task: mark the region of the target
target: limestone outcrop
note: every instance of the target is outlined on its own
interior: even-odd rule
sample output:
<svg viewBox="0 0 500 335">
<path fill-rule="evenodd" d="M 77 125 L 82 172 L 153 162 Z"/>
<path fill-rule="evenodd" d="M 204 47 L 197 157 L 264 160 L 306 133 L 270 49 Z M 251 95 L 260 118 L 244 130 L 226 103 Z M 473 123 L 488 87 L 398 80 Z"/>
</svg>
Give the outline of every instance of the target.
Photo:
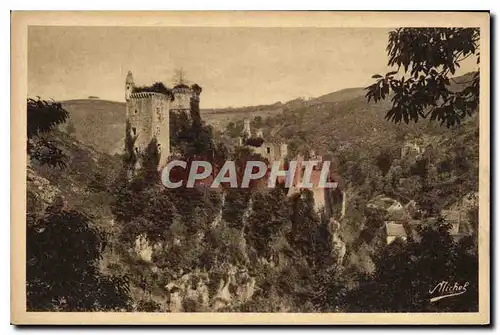
<svg viewBox="0 0 500 335">
<path fill-rule="evenodd" d="M 221 272 L 208 273 L 202 270 L 196 270 L 185 274 L 175 280 L 168 283 L 165 287 L 168 298 L 168 307 L 171 312 L 217 311 L 223 308 L 237 306 L 249 300 L 253 295 L 256 288 L 255 283 L 255 279 L 249 275 L 247 269 L 229 265 L 225 271 Z"/>
<path fill-rule="evenodd" d="M 340 222 L 336 221 L 335 219 L 331 218 L 328 224 L 328 227 L 331 237 L 332 257 L 335 257 L 335 262 L 338 266 L 342 264 L 346 253 L 346 246 L 345 242 L 341 239 L 340 234 Z"/>
</svg>

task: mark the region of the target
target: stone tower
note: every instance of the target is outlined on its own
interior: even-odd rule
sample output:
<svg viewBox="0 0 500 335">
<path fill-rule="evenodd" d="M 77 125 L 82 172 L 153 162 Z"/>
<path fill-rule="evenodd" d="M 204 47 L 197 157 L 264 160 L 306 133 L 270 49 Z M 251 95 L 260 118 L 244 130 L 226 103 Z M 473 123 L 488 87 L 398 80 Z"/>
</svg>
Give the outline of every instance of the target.
<svg viewBox="0 0 500 335">
<path fill-rule="evenodd" d="M 170 154 L 170 141 L 169 114 L 172 97 L 165 94 L 153 92 L 134 92 L 134 80 L 131 72 L 129 71 L 126 78 L 125 87 L 126 111 L 126 119 L 130 126 L 129 129 L 131 137 L 135 139 L 134 146 L 135 153 L 139 158 L 145 151 L 153 139 L 156 139 L 157 147 L 160 154 L 160 159 L 159 168 L 162 168 L 166 163 Z M 140 159 L 138 163 L 140 166 Z"/>
<path fill-rule="evenodd" d="M 131 71 L 128 71 L 125 84 L 125 100 L 128 101 L 133 91 L 134 85 L 134 81 L 133 76 Z"/>
<path fill-rule="evenodd" d="M 194 92 L 192 88 L 188 86 L 185 78 L 183 69 L 179 69 L 175 71 L 175 74 L 173 79 L 175 85 L 172 90 L 173 95 L 174 99 L 171 106 L 171 111 L 178 113 L 185 112 L 188 117 L 190 117 L 190 100 Z"/>
<path fill-rule="evenodd" d="M 247 139 L 252 137 L 252 134 L 250 126 L 250 120 L 248 119 L 244 119 L 244 123 L 243 134 L 244 138 L 246 138 Z"/>
<path fill-rule="evenodd" d="M 190 116 L 190 99 L 193 93 L 192 89 L 188 86 L 184 84 L 178 84 L 171 90 L 174 96 L 174 100 L 172 103 L 171 110 L 174 112 L 186 112 L 187 115 Z"/>
</svg>

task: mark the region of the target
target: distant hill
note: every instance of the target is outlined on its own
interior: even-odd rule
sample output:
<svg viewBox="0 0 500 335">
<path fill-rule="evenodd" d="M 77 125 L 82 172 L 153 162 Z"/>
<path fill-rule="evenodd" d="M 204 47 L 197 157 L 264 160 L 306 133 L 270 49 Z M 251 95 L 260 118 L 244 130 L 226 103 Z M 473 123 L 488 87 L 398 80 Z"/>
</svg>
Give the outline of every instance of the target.
<svg viewBox="0 0 500 335">
<path fill-rule="evenodd" d="M 344 89 L 323 95 L 319 97 L 312 100 L 310 100 L 314 103 L 323 103 L 336 102 L 353 99 L 362 96 L 366 94 L 365 88 L 348 88 Z"/>
<path fill-rule="evenodd" d="M 268 105 L 249 106 L 245 107 L 232 108 L 210 109 L 202 109 L 201 114 L 205 121 L 217 128 L 224 128 L 229 122 L 241 119 L 248 118 L 252 119 L 256 116 L 266 117 L 276 115 L 282 113 L 285 107 L 284 103 L 278 102 L 277 103 Z"/>
<path fill-rule="evenodd" d="M 266 121 L 269 133 L 276 139 L 292 144 L 291 148 L 302 152 L 312 149 L 321 154 L 341 151 L 345 148 L 352 147 L 357 147 L 360 152 L 364 150 L 374 151 L 382 146 L 391 145 L 396 142 L 404 143 L 406 138 L 413 138 L 425 134 L 430 136 L 449 135 L 454 133 L 453 129 L 448 129 L 436 122 L 421 119 L 418 123 L 396 124 L 385 119 L 385 115 L 392 105 L 390 98 L 374 103 L 372 99 L 369 103 L 365 96 L 366 91 L 361 88 L 350 88 L 331 93 L 311 100 L 297 108 L 285 110 L 283 114 L 276 115 Z M 471 81 L 472 73 L 451 80 L 451 91 L 464 89 L 464 84 Z M 466 118 L 463 122 L 461 128 L 467 127 L 470 123 L 473 130 L 477 125 L 477 114 L 470 118 Z"/>
<path fill-rule="evenodd" d="M 368 102 L 363 95 L 352 99 L 335 102 L 326 102 L 287 111 L 280 115 L 276 115 L 265 122 L 264 133 L 269 133 L 272 139 L 289 143 L 289 149 L 296 149 L 302 152 L 313 149 L 320 154 L 343 151 L 344 148 L 357 147 L 361 153 L 365 150 L 372 151 L 378 150 L 382 147 L 396 143 L 403 144 L 406 139 L 417 137 L 424 134 L 429 136 L 452 135 L 456 129 L 448 129 L 436 122 L 431 122 L 427 120 L 421 120 L 417 123 L 411 122 L 407 124 L 396 124 L 385 119 L 386 112 L 390 109 L 391 103 L 388 99 L 378 103 Z M 460 128 L 468 127 L 470 123 L 473 130 L 477 126 L 478 115 L 476 114 L 472 117 L 464 120 Z"/>
<path fill-rule="evenodd" d="M 123 145 L 125 122 L 125 103 L 98 99 L 89 97 L 89 99 L 82 99 L 62 101 L 63 107 L 68 110 L 75 129 L 73 136 L 78 140 L 100 151 L 111 155 L 121 153 Z M 230 122 L 246 118 L 253 119 L 256 115 L 264 118 L 281 114 L 285 111 L 326 103 L 336 102 L 355 98 L 364 95 L 363 88 L 349 88 L 308 100 L 300 99 L 295 99 L 285 103 L 277 102 L 273 104 L 219 109 L 201 109 L 203 120 L 217 128 L 224 128 Z M 60 129 L 66 130 L 67 124 Z"/>
<path fill-rule="evenodd" d="M 365 93 L 364 88 L 348 88 L 317 97 L 318 98 L 304 99 L 300 98 L 289 101 L 285 103 L 277 102 L 273 104 L 241 107 L 233 108 L 209 109 L 202 109 L 202 114 L 207 122 L 219 128 L 224 128 L 229 122 L 246 118 L 252 119 L 256 116 L 260 116 L 264 118 L 281 114 L 284 111 L 313 106 L 325 103 L 330 103 L 348 100 L 363 96 Z"/>
<path fill-rule="evenodd" d="M 90 99 L 81 99 L 77 100 L 70 100 L 61 102 L 63 106 L 70 114 L 70 118 L 75 128 L 74 137 L 79 141 L 88 145 L 101 152 L 111 154 L 121 153 L 123 146 L 125 123 L 125 103 L 104 100 Z M 65 130 L 65 126 L 62 126 L 63 130 Z"/>
<path fill-rule="evenodd" d="M 369 137 L 373 132 L 379 132 L 378 136 L 395 136 L 395 132 L 408 127 L 413 129 L 427 127 L 427 122 L 420 122 L 418 126 L 398 126 L 385 120 L 384 116 L 390 105 L 389 101 L 383 101 L 377 104 L 367 103 L 364 88 L 347 88 L 307 100 L 299 98 L 284 103 L 278 102 L 271 104 L 233 108 L 201 109 L 201 116 L 208 123 L 219 129 L 224 129 L 229 122 L 260 116 L 264 119 L 271 117 L 271 123 L 272 133 L 282 138 L 288 139 L 305 134 L 307 138 L 314 139 L 314 143 L 322 148 L 331 147 L 333 140 L 343 142 L 357 142 Z M 63 107 L 69 111 L 74 129 L 73 137 L 101 152 L 113 155 L 122 152 L 124 138 L 125 120 L 125 103 L 95 99 L 63 100 Z M 464 82 L 470 81 L 471 73 L 454 79 L 453 87 L 462 88 Z M 62 127 L 64 131 L 67 125 Z"/>
</svg>

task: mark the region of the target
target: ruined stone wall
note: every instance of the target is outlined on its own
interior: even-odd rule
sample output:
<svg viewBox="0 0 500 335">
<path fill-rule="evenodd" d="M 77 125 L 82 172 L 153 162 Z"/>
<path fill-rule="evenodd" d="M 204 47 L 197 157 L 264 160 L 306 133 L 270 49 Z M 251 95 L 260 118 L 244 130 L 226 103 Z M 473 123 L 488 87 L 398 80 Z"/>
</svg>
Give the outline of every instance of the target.
<svg viewBox="0 0 500 335">
<path fill-rule="evenodd" d="M 322 162 L 318 163 L 314 168 L 311 173 L 310 183 L 312 184 L 312 187 L 305 187 L 302 183 L 305 171 L 305 167 L 302 163 L 304 159 L 300 154 L 294 159 L 297 161 L 297 165 L 292 186 L 289 190 L 289 195 L 299 192 L 303 188 L 309 189 L 313 194 L 315 210 L 320 213 L 323 218 L 327 220 L 333 215 L 333 205 L 330 200 L 331 194 L 335 189 L 325 188 L 318 186 L 321 178 Z"/>
<path fill-rule="evenodd" d="M 159 169 L 166 165 L 168 158 L 170 154 L 170 128 L 169 113 L 171 101 L 165 96 L 164 96 L 160 98 L 153 98 L 152 105 L 154 112 L 152 125 L 153 133 L 157 140 L 158 149 L 160 156 Z"/>
<path fill-rule="evenodd" d="M 133 137 L 136 138 L 134 150 L 138 153 L 142 153 L 146 148 L 152 137 L 151 127 L 152 121 L 152 99 L 144 97 L 135 97 L 127 100 L 127 119 L 130 124 L 130 130 Z"/>
<path fill-rule="evenodd" d="M 189 116 L 190 106 L 190 99 L 192 94 L 192 90 L 189 88 L 177 88 L 173 90 L 174 100 L 171 106 L 171 110 L 175 112 L 182 111 L 186 111 Z"/>
<path fill-rule="evenodd" d="M 153 138 L 156 137 L 160 152 L 160 167 L 166 164 L 170 151 L 170 140 L 169 117 L 170 101 L 167 96 L 159 93 L 146 92 L 140 93 L 132 93 L 126 104 L 126 116 L 130 126 L 131 135 L 136 138 L 134 148 L 135 154 L 140 154 L 144 152 Z"/>
<path fill-rule="evenodd" d="M 286 157 L 287 152 L 286 151 L 286 147 L 276 143 L 268 143 L 264 142 L 261 146 L 254 149 L 255 152 L 259 154 L 263 157 L 267 159 L 271 164 L 276 161 L 278 161 L 283 162 Z"/>
</svg>

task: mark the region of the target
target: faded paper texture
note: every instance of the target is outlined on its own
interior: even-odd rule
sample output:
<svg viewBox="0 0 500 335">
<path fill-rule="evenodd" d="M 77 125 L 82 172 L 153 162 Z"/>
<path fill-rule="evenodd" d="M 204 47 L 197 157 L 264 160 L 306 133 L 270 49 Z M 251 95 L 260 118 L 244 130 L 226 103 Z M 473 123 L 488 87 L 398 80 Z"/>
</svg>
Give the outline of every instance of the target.
<svg viewBox="0 0 500 335">
<path fill-rule="evenodd" d="M 24 324 L 488 324 L 490 315 L 490 228 L 489 207 L 490 36 L 488 12 L 12 12 L 12 123 L 11 322 Z M 267 171 L 244 186 L 247 162 L 260 162 Z M 294 176 L 289 179 L 272 175 L 272 165 Z M 167 170 L 173 160 L 185 162 L 184 168 Z M 180 183 L 176 189 L 165 182 L 167 177 Z M 199 160 L 208 164 L 201 170 L 197 168 Z M 189 175 L 196 177 L 189 188 Z M 323 176 L 330 186 L 322 187 Z"/>
</svg>

